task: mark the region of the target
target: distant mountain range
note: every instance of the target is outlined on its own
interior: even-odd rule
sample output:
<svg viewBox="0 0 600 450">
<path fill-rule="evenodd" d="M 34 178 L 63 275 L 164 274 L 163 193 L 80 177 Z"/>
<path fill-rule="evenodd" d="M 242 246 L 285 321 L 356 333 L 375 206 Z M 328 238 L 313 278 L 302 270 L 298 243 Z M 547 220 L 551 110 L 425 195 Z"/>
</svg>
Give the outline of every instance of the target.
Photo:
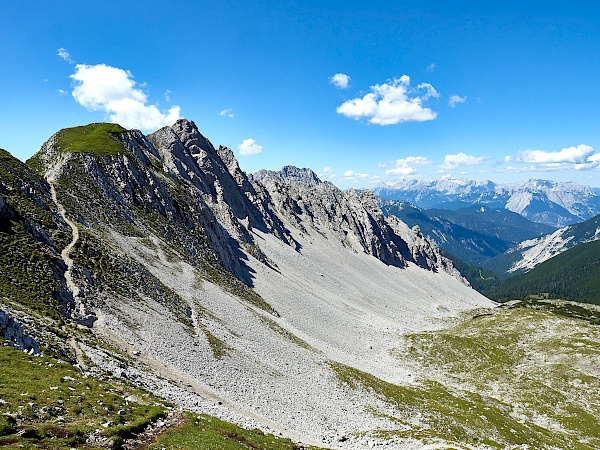
<svg viewBox="0 0 600 450">
<path fill-rule="evenodd" d="M 423 234 L 435 240 L 439 247 L 454 256 L 470 264 L 483 265 L 492 258 L 502 254 L 521 242 L 542 236 L 556 230 L 553 226 L 532 222 L 520 215 L 502 208 L 493 208 L 481 205 L 474 205 L 454 210 L 434 209 L 424 210 L 406 201 L 400 200 L 389 200 L 379 197 L 380 206 L 384 214 L 397 216 L 410 227 L 419 226 Z"/>
<path fill-rule="evenodd" d="M 600 189 L 582 185 L 572 182 L 564 183 L 535 179 L 517 183 L 497 184 L 490 181 L 475 181 L 463 179 L 450 179 L 425 181 L 412 179 L 389 182 L 373 189 L 374 194 L 393 200 L 404 200 L 424 209 L 439 209 L 454 210 L 477 204 L 499 209 L 505 209 L 519 214 L 531 221 L 559 228 L 586 220 L 600 214 Z"/>
</svg>

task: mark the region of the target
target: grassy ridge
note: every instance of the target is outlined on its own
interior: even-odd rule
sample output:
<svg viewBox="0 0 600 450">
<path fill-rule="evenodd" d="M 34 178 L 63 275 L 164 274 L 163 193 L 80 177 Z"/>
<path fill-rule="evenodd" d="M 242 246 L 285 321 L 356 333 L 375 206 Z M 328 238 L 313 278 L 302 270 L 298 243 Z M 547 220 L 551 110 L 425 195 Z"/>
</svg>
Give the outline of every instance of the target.
<svg viewBox="0 0 600 450">
<path fill-rule="evenodd" d="M 48 188 L 43 179 L 6 151 L 0 149 L 0 192 L 4 205 L 0 214 L 0 302 L 15 302 L 38 313 L 58 319 L 59 303 L 59 249 L 67 244 L 69 237 L 57 224 L 58 215 L 53 210 Z"/>
<path fill-rule="evenodd" d="M 123 127 L 117 124 L 107 123 L 94 123 L 87 125 L 64 129 L 58 133 L 55 148 L 60 151 L 64 152 L 81 153 L 87 153 L 96 156 L 111 156 L 127 153 L 122 145 L 114 136 L 123 133 L 126 131 Z"/>
</svg>

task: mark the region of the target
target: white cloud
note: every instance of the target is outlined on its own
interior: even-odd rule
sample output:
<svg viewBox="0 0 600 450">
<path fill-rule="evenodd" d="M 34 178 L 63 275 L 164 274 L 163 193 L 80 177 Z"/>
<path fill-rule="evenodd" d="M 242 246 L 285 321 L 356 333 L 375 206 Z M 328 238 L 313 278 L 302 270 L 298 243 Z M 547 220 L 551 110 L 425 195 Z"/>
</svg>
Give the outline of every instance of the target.
<svg viewBox="0 0 600 450">
<path fill-rule="evenodd" d="M 504 162 L 516 162 L 530 164 L 535 168 L 539 170 L 558 170 L 569 169 L 582 170 L 600 167 L 600 154 L 596 154 L 593 148 L 584 144 L 570 147 L 554 152 L 548 152 L 540 150 L 526 150 L 518 152 L 514 157 L 507 156 Z"/>
<path fill-rule="evenodd" d="M 233 118 L 234 116 L 234 114 L 232 112 L 232 108 L 228 108 L 219 112 L 219 115 L 225 117 Z"/>
<path fill-rule="evenodd" d="M 346 89 L 349 85 L 350 77 L 347 75 L 342 73 L 338 73 L 331 77 L 330 78 L 330 83 L 341 89 Z"/>
<path fill-rule="evenodd" d="M 437 66 L 433 63 L 431 63 L 427 68 L 427 72 L 434 72 L 434 71 L 436 67 Z"/>
<path fill-rule="evenodd" d="M 440 97 L 433 86 L 427 83 L 421 83 L 415 88 L 410 88 L 410 76 L 404 75 L 385 84 L 371 86 L 371 92 L 362 97 L 349 100 L 337 107 L 336 112 L 350 118 L 357 120 L 366 117 L 371 124 L 388 125 L 406 122 L 420 122 L 436 119 L 437 113 L 428 108 L 423 106 L 423 102 L 432 97 Z M 425 89 L 423 94 L 418 93 Z"/>
<path fill-rule="evenodd" d="M 78 64 L 75 67 L 75 73 L 70 76 L 74 81 L 74 88 L 72 94 L 76 101 L 89 110 L 94 111 L 100 110 L 106 112 L 112 122 L 117 123 L 127 128 L 137 128 L 143 130 L 154 130 L 164 126 L 171 125 L 180 118 L 180 106 L 171 107 L 164 115 L 155 105 L 147 105 L 147 95 L 139 89 L 135 88 L 136 84 L 133 80 L 131 72 L 103 64 L 99 64 L 94 66 Z"/>
<path fill-rule="evenodd" d="M 331 167 L 327 166 L 326 165 L 323 169 L 323 173 L 330 174 L 328 173 L 333 173 L 333 169 Z"/>
<path fill-rule="evenodd" d="M 62 95 L 66 95 L 69 94 L 65 91 L 61 89 L 58 89 L 57 92 Z"/>
<path fill-rule="evenodd" d="M 166 89 L 164 95 L 165 101 L 170 102 L 170 97 L 171 91 L 170 89 Z"/>
<path fill-rule="evenodd" d="M 74 60 L 71 57 L 68 51 L 64 48 L 59 48 L 58 51 L 57 56 L 58 56 L 64 60 L 71 64 L 74 64 Z"/>
<path fill-rule="evenodd" d="M 369 175 L 367 174 L 354 172 L 353 170 L 347 170 L 343 175 L 344 177 L 354 179 L 358 178 L 361 179 L 365 179 L 369 178 Z"/>
<path fill-rule="evenodd" d="M 390 169 L 385 172 L 388 175 L 402 175 L 406 176 L 416 173 L 416 167 L 428 165 L 432 164 L 432 162 L 429 158 L 423 157 L 417 157 L 409 156 L 409 157 L 392 161 L 394 168 Z"/>
<path fill-rule="evenodd" d="M 454 108 L 457 103 L 465 103 L 467 99 L 467 96 L 461 97 L 458 95 L 451 95 L 449 99 L 449 106 L 452 108 Z"/>
<path fill-rule="evenodd" d="M 263 147 L 257 144 L 253 138 L 249 138 L 242 141 L 241 145 L 238 145 L 238 149 L 241 155 L 246 156 L 255 155 L 263 151 Z"/>
<path fill-rule="evenodd" d="M 452 155 L 445 155 L 444 163 L 439 166 L 444 169 L 451 170 L 456 169 L 462 167 L 479 165 L 491 158 L 486 156 L 481 156 L 477 157 L 460 152 L 460 153 Z"/>
</svg>

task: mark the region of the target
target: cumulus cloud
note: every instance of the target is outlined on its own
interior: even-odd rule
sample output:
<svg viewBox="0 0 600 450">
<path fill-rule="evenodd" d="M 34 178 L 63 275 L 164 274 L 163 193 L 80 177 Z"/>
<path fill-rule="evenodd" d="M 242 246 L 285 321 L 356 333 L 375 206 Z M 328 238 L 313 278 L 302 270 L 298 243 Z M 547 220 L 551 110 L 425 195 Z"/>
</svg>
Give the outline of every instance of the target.
<svg viewBox="0 0 600 450">
<path fill-rule="evenodd" d="M 369 178 L 369 175 L 367 174 L 355 172 L 352 170 L 347 170 L 343 175 L 344 177 L 354 179 L 358 178 L 361 179 L 365 179 Z"/>
<path fill-rule="evenodd" d="M 433 163 L 429 158 L 418 156 L 420 157 L 416 157 L 410 156 L 409 157 L 392 161 L 393 168 L 385 171 L 386 175 L 401 175 L 406 176 L 415 174 L 417 170 L 415 167 L 429 165 Z"/>
<path fill-rule="evenodd" d="M 465 103 L 467 99 L 467 96 L 461 97 L 458 95 L 451 95 L 449 99 L 449 106 L 452 108 L 454 108 L 457 103 Z"/>
<path fill-rule="evenodd" d="M 435 119 L 438 114 L 429 108 L 423 106 L 423 102 L 432 97 L 440 97 L 433 86 L 427 83 L 421 83 L 415 88 L 410 88 L 410 76 L 404 75 L 398 79 L 394 79 L 385 84 L 371 86 L 371 92 L 361 97 L 348 100 L 336 108 L 337 113 L 356 120 L 366 117 L 371 124 L 388 125 L 406 122 L 421 122 Z"/>
<path fill-rule="evenodd" d="M 228 108 L 219 112 L 219 115 L 224 117 L 233 118 L 234 116 L 234 114 L 232 112 L 232 108 Z"/>
<path fill-rule="evenodd" d="M 480 165 L 491 157 L 481 156 L 477 157 L 472 155 L 467 155 L 461 152 L 453 155 L 451 154 L 445 156 L 444 163 L 439 166 L 442 168 L 448 170 L 453 170 L 462 167 Z"/>
<path fill-rule="evenodd" d="M 64 48 L 59 48 L 58 51 L 57 56 L 58 56 L 64 60 L 71 64 L 74 64 L 74 61 L 68 51 Z"/>
<path fill-rule="evenodd" d="M 253 138 L 249 138 L 242 141 L 242 144 L 238 145 L 238 149 L 241 155 L 246 156 L 255 155 L 263 151 L 263 147 L 257 144 Z"/>
<path fill-rule="evenodd" d="M 539 150 L 526 150 L 518 152 L 513 158 L 509 156 L 505 158 L 505 162 L 516 162 L 530 164 L 536 169 L 547 170 L 556 170 L 569 169 L 582 170 L 596 168 L 600 166 L 600 154 L 596 154 L 593 148 L 589 146 L 581 144 L 582 145 L 568 147 L 555 152 L 550 152 Z"/>
<path fill-rule="evenodd" d="M 346 89 L 349 85 L 350 77 L 347 75 L 342 73 L 338 73 L 330 77 L 330 83 L 341 89 Z"/>
<path fill-rule="evenodd" d="M 118 123 L 127 128 L 137 128 L 143 130 L 153 130 L 167 125 L 171 125 L 180 118 L 180 106 L 174 106 L 165 113 L 161 113 L 156 105 L 148 105 L 146 93 L 136 88 L 136 84 L 131 73 L 122 69 L 109 66 L 104 64 L 88 65 L 76 64 L 75 73 L 69 76 L 73 79 L 74 87 L 72 94 L 76 101 L 90 111 L 105 111 L 112 122 Z"/>
<path fill-rule="evenodd" d="M 326 165 L 323 169 L 323 173 L 330 174 L 328 173 L 333 173 L 333 169 L 331 167 L 327 166 Z"/>
</svg>

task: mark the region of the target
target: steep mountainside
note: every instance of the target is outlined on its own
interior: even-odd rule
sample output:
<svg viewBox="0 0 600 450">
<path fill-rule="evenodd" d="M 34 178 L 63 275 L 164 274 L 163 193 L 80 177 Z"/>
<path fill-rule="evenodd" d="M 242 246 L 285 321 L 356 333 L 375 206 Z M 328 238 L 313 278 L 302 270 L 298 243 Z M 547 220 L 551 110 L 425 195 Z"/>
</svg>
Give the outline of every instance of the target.
<svg viewBox="0 0 600 450">
<path fill-rule="evenodd" d="M 562 228 L 550 234 L 534 239 L 526 240 L 511 248 L 503 254 L 497 256 L 486 263 L 485 266 L 499 273 L 517 273 L 530 270 L 545 261 L 569 249 L 584 243 L 596 240 L 600 238 L 600 216 L 596 216 L 584 222 Z"/>
<path fill-rule="evenodd" d="M 554 232 L 557 228 L 540 223 L 532 222 L 521 215 L 505 209 L 491 208 L 481 205 L 475 205 L 455 210 L 431 209 L 426 211 L 428 215 L 443 218 L 471 230 L 487 235 L 496 237 L 505 241 L 511 244 L 516 244 L 528 239 L 531 239 Z"/>
<path fill-rule="evenodd" d="M 486 205 L 491 208 L 503 208 L 521 215 L 532 221 L 556 227 L 561 227 L 586 220 L 600 213 L 600 190 L 574 183 L 561 183 L 534 179 L 519 183 L 503 184 L 496 184 L 490 181 L 481 182 L 462 179 L 426 180 L 403 180 L 387 183 L 374 189 L 374 193 L 386 198 L 396 200 L 405 200 L 425 209 L 435 208 L 448 209 L 456 209 L 475 204 Z"/>
<path fill-rule="evenodd" d="M 286 168 L 280 172 L 262 172 L 250 177 L 241 171 L 230 149 L 213 147 L 191 121 L 182 120 L 147 136 L 112 124 L 95 124 L 63 130 L 52 136 L 26 166 L 3 152 L 0 192 L 1 245 L 11 252 L 3 252 L 2 286 L 17 286 L 2 288 L 0 321 L 4 337 L 29 350 L 70 354 L 86 371 L 90 362 L 180 405 L 249 426 L 276 431 L 308 443 L 329 444 L 359 448 L 393 423 L 384 412 L 388 407 L 373 391 L 357 395 L 341 387 L 335 368 L 338 363 L 392 382 L 410 382 L 411 376 L 390 351 L 398 345 L 398 333 L 441 327 L 445 320 L 465 310 L 494 304 L 468 287 L 462 277 L 431 241 L 396 218 L 385 218 L 371 192 L 343 192 L 304 169 Z M 365 408 L 382 414 L 364 414 Z"/>
<path fill-rule="evenodd" d="M 379 203 L 384 214 L 397 217 L 411 227 L 418 226 L 423 234 L 434 240 L 438 246 L 453 256 L 471 264 L 482 264 L 489 259 L 506 251 L 511 247 L 511 243 L 496 236 L 480 232 L 455 223 L 437 214 L 432 214 L 409 203 L 401 200 L 387 200 L 380 197 Z"/>
<path fill-rule="evenodd" d="M 600 241 L 596 240 L 573 247 L 541 263 L 527 273 L 508 279 L 486 292 L 490 297 L 500 301 L 519 299 L 535 296 L 564 299 L 596 304 L 600 304 Z"/>
</svg>

